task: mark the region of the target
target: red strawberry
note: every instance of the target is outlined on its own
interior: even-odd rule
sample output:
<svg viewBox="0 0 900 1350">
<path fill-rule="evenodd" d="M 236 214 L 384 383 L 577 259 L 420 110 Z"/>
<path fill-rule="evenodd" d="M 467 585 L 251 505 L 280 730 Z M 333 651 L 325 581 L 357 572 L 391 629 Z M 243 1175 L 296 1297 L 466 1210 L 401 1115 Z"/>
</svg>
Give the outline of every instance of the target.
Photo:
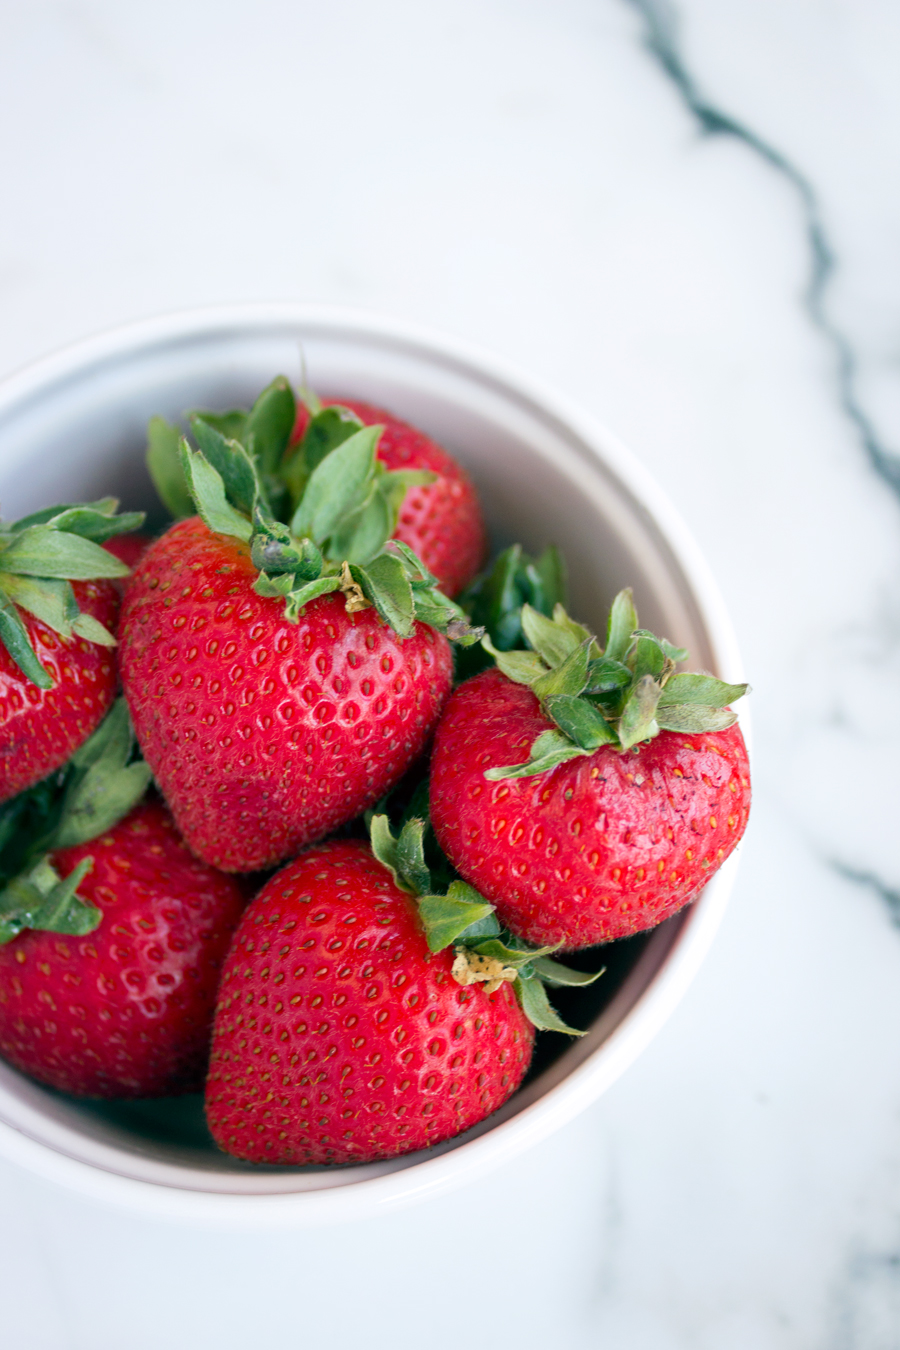
<svg viewBox="0 0 900 1350">
<path fill-rule="evenodd" d="M 120 636 L 122 680 L 140 745 L 190 847 L 200 858 L 229 871 L 253 871 L 281 860 L 363 811 L 395 783 L 424 748 L 451 685 L 452 662 L 448 641 L 431 627 L 417 622 L 405 641 L 381 622 L 372 606 L 348 614 L 343 593 L 322 594 L 305 605 L 292 622 L 286 617 L 284 600 L 257 594 L 258 574 L 248 545 L 231 536 L 213 533 L 195 517 L 177 524 L 150 547 L 134 574 L 124 602 Z"/>
<path fill-rule="evenodd" d="M 49 677 L 47 689 L 37 685 L 23 671 L 4 646 L 0 646 L 0 801 L 8 800 L 60 767 L 94 730 L 114 701 L 117 680 L 114 656 L 108 647 L 75 635 L 66 638 L 25 611 L 19 615 L 35 655 Z M 119 601 L 113 584 L 102 581 L 75 582 L 72 587 L 79 609 L 113 632 L 115 627 Z"/>
<path fill-rule="evenodd" d="M 140 534 L 117 535 L 102 546 L 131 570 L 135 567 L 152 541 L 151 536 Z M 128 576 L 115 581 L 116 588 L 121 598 L 124 593 L 129 581 Z"/>
<path fill-rule="evenodd" d="M 454 597 L 473 580 L 486 555 L 487 545 L 485 526 L 474 487 L 462 467 L 439 445 L 414 427 L 382 409 L 358 400 L 324 400 L 324 406 L 346 407 L 365 425 L 380 425 L 384 427 L 377 449 L 378 460 L 389 470 L 428 470 L 439 476 L 432 484 L 409 487 L 404 498 L 394 536 L 408 545 L 436 577 L 445 593 Z M 309 421 L 309 412 L 301 404 L 292 441 L 300 441 Z"/>
<path fill-rule="evenodd" d="M 97 726 L 114 699 L 116 680 L 114 663 L 107 648 L 115 645 L 114 631 L 118 605 L 116 587 L 101 579 L 127 576 L 128 568 L 100 545 L 144 521 L 141 512 L 116 517 L 117 502 L 111 497 L 95 503 L 52 506 L 11 524 L 0 524 L 0 802 L 8 800 L 60 767 Z"/>
<path fill-rule="evenodd" d="M 103 836 L 52 854 L 53 867 L 65 879 L 88 857 L 94 865 L 79 885 L 79 895 L 102 911 L 100 926 L 83 936 L 29 930 L 0 947 L 0 1053 L 20 1069 L 62 1091 L 98 1097 L 163 1096 L 198 1090 L 203 1080 L 217 983 L 222 962 L 244 904 L 237 882 L 191 857 L 166 810 L 156 803 L 139 806 Z"/>
<path fill-rule="evenodd" d="M 533 652 L 493 652 L 501 668 L 484 672 L 461 686 L 452 697 L 437 731 L 431 769 L 431 816 L 437 838 L 458 871 L 496 906 L 498 917 L 514 933 L 534 943 L 558 943 L 569 950 L 628 936 L 656 925 L 692 900 L 734 848 L 746 825 L 750 799 L 747 752 L 733 713 L 722 708 L 746 690 L 703 676 L 674 674 L 675 661 L 685 655 L 639 629 L 628 592 L 618 598 L 606 653 L 557 606 L 556 624 L 523 607 L 523 621 Z"/>
<path fill-rule="evenodd" d="M 484 985 L 461 986 L 452 976 L 453 950 L 431 952 L 413 902 L 364 844 L 347 841 L 316 846 L 273 877 L 245 913 L 225 966 L 218 1002 L 207 1092 L 207 1117 L 215 1139 L 225 1151 L 252 1161 L 293 1164 L 359 1162 L 398 1155 L 440 1142 L 472 1126 L 502 1104 L 520 1084 L 530 1061 L 534 1033 L 506 980 L 489 995 Z"/>
</svg>

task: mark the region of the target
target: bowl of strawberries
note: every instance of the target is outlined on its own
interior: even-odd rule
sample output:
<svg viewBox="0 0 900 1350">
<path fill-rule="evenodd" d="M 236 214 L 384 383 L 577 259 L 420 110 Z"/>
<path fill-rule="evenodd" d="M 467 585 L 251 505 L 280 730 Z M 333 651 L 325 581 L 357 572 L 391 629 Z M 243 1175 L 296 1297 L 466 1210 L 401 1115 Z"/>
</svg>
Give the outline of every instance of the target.
<svg viewBox="0 0 900 1350">
<path fill-rule="evenodd" d="M 460 1185 L 549 1134 L 606 1089 L 662 1026 L 705 955 L 726 901 L 751 800 L 746 749 L 733 705 L 746 691 L 727 615 L 694 543 L 654 483 L 616 440 L 544 388 L 461 345 L 370 314 L 288 305 L 258 305 L 172 315 L 96 338 L 28 368 L 0 386 L 0 1147 L 9 1158 L 92 1195 L 162 1214 L 269 1224 L 358 1217 Z"/>
</svg>

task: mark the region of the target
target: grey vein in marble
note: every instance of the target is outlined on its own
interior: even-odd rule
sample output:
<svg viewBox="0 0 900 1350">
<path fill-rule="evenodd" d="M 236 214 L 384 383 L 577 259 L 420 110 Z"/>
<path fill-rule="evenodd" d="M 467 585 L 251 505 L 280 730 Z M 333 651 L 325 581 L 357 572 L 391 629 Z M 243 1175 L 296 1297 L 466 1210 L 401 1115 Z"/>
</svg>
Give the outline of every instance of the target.
<svg viewBox="0 0 900 1350">
<path fill-rule="evenodd" d="M 882 900 L 888 910 L 893 926 L 900 928 L 900 891 L 891 887 L 874 873 L 857 869 L 850 866 L 838 859 L 830 859 L 828 864 L 846 880 L 870 890 Z"/>
<path fill-rule="evenodd" d="M 807 176 L 772 144 L 704 97 L 685 63 L 678 41 L 678 14 L 666 0 L 624 0 L 645 22 L 644 45 L 673 83 L 704 134 L 730 136 L 748 147 L 791 184 L 800 199 L 811 257 L 810 277 L 804 295 L 804 306 L 813 324 L 831 344 L 836 360 L 839 399 L 843 411 L 856 430 L 873 469 L 900 501 L 900 457 L 885 446 L 857 393 L 858 363 L 852 342 L 829 315 L 826 303 L 828 287 L 836 268 L 835 253 L 823 223 L 816 193 Z"/>
<path fill-rule="evenodd" d="M 896 1337 L 900 1308 L 898 1277 L 900 1273 L 900 1254 L 892 1251 L 858 1251 L 850 1259 L 835 1298 L 836 1312 L 835 1337 L 832 1342 L 833 1350 L 857 1350 L 861 1346 L 884 1347 L 888 1350 L 897 1343 Z"/>
</svg>

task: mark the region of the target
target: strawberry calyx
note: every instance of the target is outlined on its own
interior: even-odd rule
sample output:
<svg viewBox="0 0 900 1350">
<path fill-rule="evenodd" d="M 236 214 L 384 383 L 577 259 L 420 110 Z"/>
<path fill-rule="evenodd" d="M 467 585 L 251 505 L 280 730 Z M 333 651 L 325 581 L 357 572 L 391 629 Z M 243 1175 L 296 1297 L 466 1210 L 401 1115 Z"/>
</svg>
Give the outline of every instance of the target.
<svg viewBox="0 0 900 1350">
<path fill-rule="evenodd" d="M 491 768 L 484 773 L 489 780 L 531 776 L 549 770 L 570 759 L 591 754 L 605 745 L 621 753 L 636 748 L 665 730 L 689 733 L 723 731 L 738 719 L 728 705 L 748 693 L 748 684 L 731 685 L 705 673 L 677 673 L 677 666 L 689 653 L 639 626 L 630 588 L 618 593 L 610 610 L 605 650 L 588 630 L 570 618 L 561 604 L 557 604 L 550 619 L 526 603 L 522 606 L 521 625 L 530 649 L 522 651 L 501 651 L 487 636 L 481 641 L 504 676 L 531 689 L 556 727 L 537 736 L 524 763 Z"/>
<path fill-rule="evenodd" d="M 189 418 L 198 449 L 161 419 L 153 419 L 149 431 L 148 465 L 164 501 L 176 515 L 197 512 L 212 531 L 237 538 L 250 545 L 252 561 L 260 573 L 254 587 L 261 596 L 283 599 L 286 619 L 296 623 L 306 604 L 322 595 L 341 590 L 349 613 L 371 606 L 402 639 L 410 636 L 417 621 L 428 624 L 462 645 L 477 644 L 484 630 L 470 625 L 464 611 L 437 588 L 437 580 L 408 546 L 393 538 L 404 496 L 410 487 L 435 482 L 436 474 L 418 470 L 388 471 L 376 456 L 381 426 L 365 426 L 348 408 L 315 406 L 298 448 L 285 458 L 296 415 L 296 403 L 289 383 L 282 376 L 265 390 L 249 413 L 195 414 Z"/>
<path fill-rule="evenodd" d="M 373 815 L 370 822 L 371 847 L 376 858 L 390 871 L 397 886 L 415 897 L 430 952 L 438 952 L 453 944 L 454 958 L 450 973 L 460 986 L 483 983 L 487 994 L 493 993 L 505 981 L 511 982 L 522 1010 L 537 1029 L 557 1031 L 577 1037 L 586 1033 L 565 1024 L 550 1004 L 545 986 L 587 986 L 604 974 L 603 969 L 595 973 L 577 972 L 550 958 L 561 944 L 535 948 L 500 927 L 492 905 L 476 890 L 460 878 L 450 881 L 445 893 L 434 894 L 432 874 L 425 857 L 425 835 L 429 823 L 418 815 L 407 818 L 395 838 L 387 814 Z"/>
<path fill-rule="evenodd" d="M 101 910 L 78 896 L 78 887 L 92 865 L 90 857 L 83 859 L 69 876 L 61 880 L 49 857 L 55 850 L 90 841 L 114 826 L 144 795 L 152 777 L 149 766 L 135 756 L 136 744 L 124 698 L 119 698 L 92 736 L 80 746 L 64 767 L 53 775 L 0 806 L 0 944 L 7 943 L 28 927 L 83 937 L 101 922 Z"/>
<path fill-rule="evenodd" d="M 54 681 L 37 656 L 34 645 L 19 611 L 24 610 L 68 640 L 76 637 L 105 646 L 116 646 L 116 639 L 99 620 L 79 608 L 71 582 L 128 577 L 130 569 L 101 546 L 107 540 L 140 527 L 144 520 L 144 512 L 117 513 L 119 502 L 111 496 L 90 503 L 62 504 L 46 508 L 12 523 L 0 522 L 0 640 L 24 676 L 41 689 L 52 689 Z"/>
<path fill-rule="evenodd" d="M 567 577 L 564 559 L 556 546 L 550 545 L 538 557 L 530 557 L 517 542 L 501 552 L 488 569 L 481 573 L 458 599 L 473 626 L 482 626 L 492 643 L 502 652 L 522 648 L 525 644 L 521 618 L 523 605 L 527 604 L 549 618 L 557 604 L 565 604 L 567 599 Z M 467 679 L 492 664 L 489 652 L 480 644 L 457 654 L 457 679 Z"/>
</svg>

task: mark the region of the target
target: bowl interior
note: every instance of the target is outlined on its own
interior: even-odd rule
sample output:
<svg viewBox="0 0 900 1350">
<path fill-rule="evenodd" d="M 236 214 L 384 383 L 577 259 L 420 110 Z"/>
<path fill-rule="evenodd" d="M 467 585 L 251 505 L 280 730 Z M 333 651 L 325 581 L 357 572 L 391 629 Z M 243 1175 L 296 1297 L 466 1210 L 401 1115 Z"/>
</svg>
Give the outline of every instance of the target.
<svg viewBox="0 0 900 1350">
<path fill-rule="evenodd" d="M 525 389 L 443 349 L 339 319 L 271 317 L 230 321 L 208 319 L 167 332 L 124 333 L 118 343 L 90 344 L 68 361 L 51 361 L 0 399 L 0 493 L 4 516 L 12 519 L 52 502 L 118 495 L 127 508 L 142 508 L 163 523 L 143 461 L 146 422 L 155 412 L 178 421 L 188 409 L 247 405 L 277 372 L 299 381 L 303 360 L 309 384 L 321 395 L 355 397 L 382 405 L 432 434 L 467 467 L 479 490 L 496 547 L 518 539 L 532 553 L 556 541 L 569 562 L 572 613 L 600 632 L 609 602 L 621 585 L 633 585 L 641 622 L 689 649 L 699 668 L 716 669 L 715 651 L 692 588 L 667 538 L 616 468 L 617 451 L 585 441 L 580 432 Z M 366 1167 L 335 1169 L 272 1169 L 242 1164 L 216 1151 L 206 1130 L 199 1098 L 130 1103 L 85 1103 L 45 1089 L 0 1063 L 0 1119 L 69 1156 L 129 1177 L 193 1189 L 264 1193 L 322 1189 L 416 1165 L 419 1155 Z M 608 974 L 588 990 L 557 991 L 553 997 L 563 1016 L 592 1030 L 574 1045 L 565 1037 L 543 1034 L 528 1081 L 505 1108 L 466 1136 L 430 1152 L 447 1151 L 511 1118 L 553 1089 L 590 1056 L 598 1053 L 649 988 L 693 917 L 687 910 L 648 935 L 610 945 L 601 953 Z M 596 968 L 597 952 L 581 957 L 583 968 Z"/>
</svg>

